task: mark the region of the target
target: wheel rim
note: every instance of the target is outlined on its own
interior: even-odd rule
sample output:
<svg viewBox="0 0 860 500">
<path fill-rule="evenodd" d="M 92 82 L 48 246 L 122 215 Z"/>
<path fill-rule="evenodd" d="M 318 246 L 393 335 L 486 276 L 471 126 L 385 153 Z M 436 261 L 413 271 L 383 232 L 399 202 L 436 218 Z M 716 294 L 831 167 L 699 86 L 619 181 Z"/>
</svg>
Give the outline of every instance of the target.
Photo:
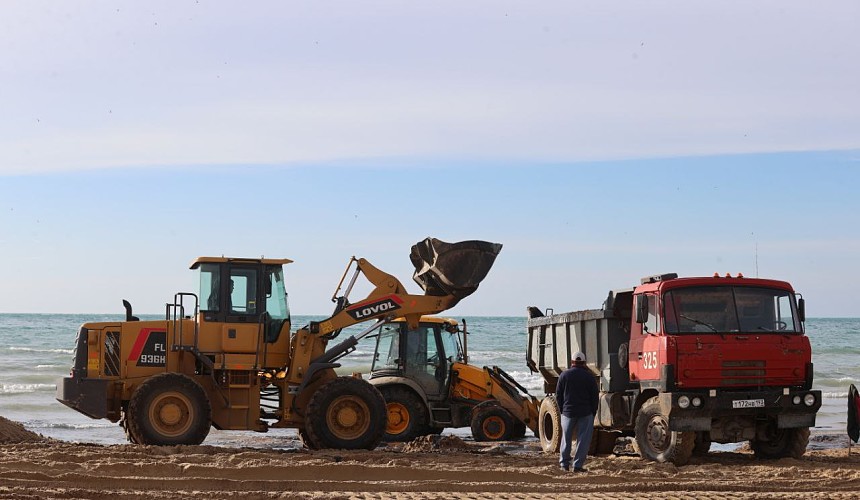
<svg viewBox="0 0 860 500">
<path fill-rule="evenodd" d="M 657 415 L 652 417 L 648 423 L 647 432 L 647 440 L 652 449 L 659 453 L 666 451 L 669 448 L 671 433 L 668 427 L 668 422 L 661 416 Z"/>
<path fill-rule="evenodd" d="M 482 424 L 482 429 L 486 437 L 490 439 L 500 439 L 505 433 L 505 422 L 501 417 L 493 415 L 485 419 Z"/>
<path fill-rule="evenodd" d="M 336 399 L 330 404 L 326 413 L 326 422 L 329 429 L 337 438 L 347 440 L 355 439 L 361 436 L 367 431 L 370 426 L 370 410 L 366 403 L 361 399 L 352 395 L 345 395 Z"/>
<path fill-rule="evenodd" d="M 155 397 L 150 407 L 149 414 L 149 419 L 155 431 L 164 436 L 169 437 L 174 437 L 179 436 L 188 431 L 192 424 L 194 415 L 193 416 L 192 404 L 189 398 L 181 393 L 173 392 L 168 392 Z"/>
<path fill-rule="evenodd" d="M 402 403 L 396 402 L 392 402 L 386 404 L 388 418 L 387 423 L 386 432 L 391 435 L 398 435 L 404 432 L 408 428 L 410 421 L 410 417 L 408 409 Z"/>
</svg>

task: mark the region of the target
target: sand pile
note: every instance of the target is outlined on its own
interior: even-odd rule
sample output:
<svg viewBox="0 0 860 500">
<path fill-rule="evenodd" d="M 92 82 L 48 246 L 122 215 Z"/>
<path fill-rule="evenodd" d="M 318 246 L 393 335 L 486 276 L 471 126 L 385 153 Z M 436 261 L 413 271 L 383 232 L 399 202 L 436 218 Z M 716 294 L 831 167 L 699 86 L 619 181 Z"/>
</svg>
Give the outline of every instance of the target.
<svg viewBox="0 0 860 500">
<path fill-rule="evenodd" d="M 431 434 L 414 439 L 403 448 L 403 452 L 421 452 L 442 451 L 465 450 L 469 450 L 469 445 L 460 438 L 452 435 L 446 436 Z"/>
<path fill-rule="evenodd" d="M 27 430 L 20 423 L 14 422 L 0 416 L 0 444 L 34 443 L 47 441 L 47 439 L 40 435 Z"/>
</svg>

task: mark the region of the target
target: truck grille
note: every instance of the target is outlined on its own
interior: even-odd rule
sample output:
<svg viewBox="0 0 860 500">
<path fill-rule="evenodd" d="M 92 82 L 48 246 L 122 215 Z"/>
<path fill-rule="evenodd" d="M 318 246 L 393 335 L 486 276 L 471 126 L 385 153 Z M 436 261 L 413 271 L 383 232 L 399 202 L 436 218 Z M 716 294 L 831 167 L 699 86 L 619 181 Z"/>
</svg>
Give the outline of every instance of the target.
<svg viewBox="0 0 860 500">
<path fill-rule="evenodd" d="M 765 385 L 766 381 L 766 362 L 763 360 L 732 360 L 730 361 L 723 361 L 721 373 L 722 377 L 722 385 Z"/>
</svg>

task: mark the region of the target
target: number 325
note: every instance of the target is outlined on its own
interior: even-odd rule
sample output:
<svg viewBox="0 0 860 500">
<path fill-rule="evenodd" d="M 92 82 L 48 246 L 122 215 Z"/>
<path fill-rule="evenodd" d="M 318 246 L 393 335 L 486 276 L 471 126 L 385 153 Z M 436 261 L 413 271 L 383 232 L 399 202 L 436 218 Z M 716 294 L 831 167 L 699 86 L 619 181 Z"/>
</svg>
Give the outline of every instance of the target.
<svg viewBox="0 0 860 500">
<path fill-rule="evenodd" d="M 643 369 L 652 369 L 657 368 L 658 358 L 656 351 L 651 351 L 649 352 L 644 352 L 642 361 L 643 365 Z"/>
</svg>

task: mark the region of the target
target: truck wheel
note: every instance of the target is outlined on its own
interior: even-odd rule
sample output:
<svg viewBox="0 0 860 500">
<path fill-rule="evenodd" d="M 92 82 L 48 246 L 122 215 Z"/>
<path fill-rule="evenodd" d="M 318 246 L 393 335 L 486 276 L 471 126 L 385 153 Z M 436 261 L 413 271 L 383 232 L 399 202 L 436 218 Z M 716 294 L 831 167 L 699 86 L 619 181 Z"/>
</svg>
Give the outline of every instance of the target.
<svg viewBox="0 0 860 500">
<path fill-rule="evenodd" d="M 554 395 L 548 395 L 542 401 L 539 409 L 538 426 L 538 435 L 543 451 L 547 453 L 558 453 L 562 435 L 560 410 L 557 405 Z"/>
<path fill-rule="evenodd" d="M 635 429 L 635 440 L 640 456 L 645 459 L 660 462 L 670 462 L 676 465 L 684 465 L 690 460 L 695 444 L 695 432 L 686 432 L 670 431 L 667 419 L 661 412 L 658 399 L 654 397 L 645 402 L 641 408 L 636 418 Z"/>
<path fill-rule="evenodd" d="M 382 438 L 386 425 L 386 413 L 385 400 L 377 389 L 365 380 L 349 377 L 338 377 L 319 388 L 311 397 L 305 417 L 306 425 L 305 429 L 309 441 L 321 448 L 352 449 L 374 449 Z"/>
<path fill-rule="evenodd" d="M 131 397 L 126 418 L 129 438 L 132 442 L 149 445 L 196 445 L 204 442 L 211 426 L 211 411 L 210 404 L 203 388 L 196 382 L 185 375 L 174 373 L 163 373 L 149 378 L 140 385 Z"/>
<path fill-rule="evenodd" d="M 497 404 L 480 404 L 473 409 L 473 416 L 471 422 L 471 427 L 473 438 L 477 441 L 502 441 L 511 439 L 514 429 L 514 418 L 509 412 Z"/>
<path fill-rule="evenodd" d="M 411 390 L 400 387 L 387 386 L 379 389 L 385 400 L 387 415 L 387 425 L 383 437 L 384 441 L 409 441 L 421 435 L 426 435 L 430 430 L 427 424 L 427 413 L 423 401 Z"/>
<path fill-rule="evenodd" d="M 762 459 L 775 459 L 788 457 L 800 459 L 804 454 L 809 440 L 810 433 L 809 428 L 790 428 L 786 429 L 776 429 L 772 434 L 771 439 L 765 440 L 752 440 L 750 443 L 756 457 Z"/>
<path fill-rule="evenodd" d="M 706 455 L 710 451 L 711 442 L 710 433 L 706 431 L 700 431 L 696 432 L 695 443 L 693 451 L 693 455 L 700 456 Z"/>
<path fill-rule="evenodd" d="M 615 445 L 620 433 L 615 431 L 600 430 L 596 429 L 594 432 L 592 439 L 592 443 L 596 442 L 593 452 L 594 455 L 610 455 L 614 453 Z"/>
</svg>

